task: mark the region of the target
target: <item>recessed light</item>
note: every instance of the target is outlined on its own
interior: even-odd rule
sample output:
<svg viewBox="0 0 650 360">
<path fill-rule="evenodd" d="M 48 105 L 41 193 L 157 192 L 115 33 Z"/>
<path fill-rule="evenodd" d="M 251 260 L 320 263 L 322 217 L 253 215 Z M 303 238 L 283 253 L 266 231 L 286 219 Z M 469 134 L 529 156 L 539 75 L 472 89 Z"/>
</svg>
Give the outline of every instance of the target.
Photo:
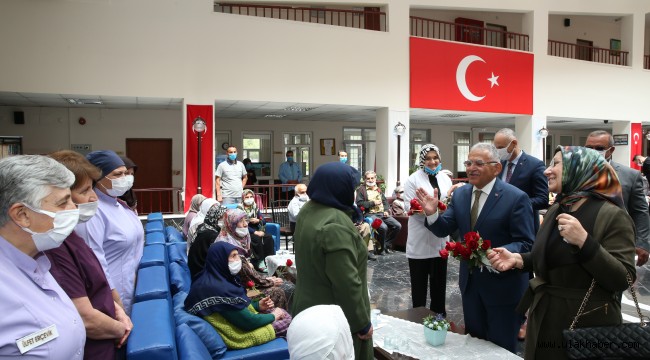
<svg viewBox="0 0 650 360">
<path fill-rule="evenodd" d="M 312 106 L 311 108 L 307 107 L 289 106 L 289 107 L 282 109 L 286 111 L 299 112 L 304 112 L 309 111 L 314 109 Z"/>
<path fill-rule="evenodd" d="M 66 101 L 71 104 L 76 105 L 103 105 L 102 101 L 98 99 L 83 99 L 67 98 Z"/>
<path fill-rule="evenodd" d="M 272 114 L 268 114 L 263 117 L 268 118 L 283 118 L 287 116 L 288 115 Z"/>
</svg>

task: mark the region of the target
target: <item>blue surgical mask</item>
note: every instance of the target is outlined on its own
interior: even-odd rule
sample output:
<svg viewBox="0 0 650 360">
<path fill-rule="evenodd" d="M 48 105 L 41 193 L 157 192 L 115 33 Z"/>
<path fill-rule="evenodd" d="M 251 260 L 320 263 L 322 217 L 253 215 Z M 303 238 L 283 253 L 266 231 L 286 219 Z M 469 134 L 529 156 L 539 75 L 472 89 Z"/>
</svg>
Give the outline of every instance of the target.
<svg viewBox="0 0 650 360">
<path fill-rule="evenodd" d="M 442 168 L 441 164 L 440 164 L 433 170 L 425 166 L 424 169 L 425 172 L 429 175 L 435 176 Z"/>
<path fill-rule="evenodd" d="M 237 157 L 237 153 L 230 153 L 232 154 L 228 154 L 228 159 L 232 161 L 235 161 Z"/>
<path fill-rule="evenodd" d="M 294 160 L 294 158 L 292 157 L 287 157 L 287 161 L 289 162 L 293 162 Z"/>
<path fill-rule="evenodd" d="M 346 157 L 340 157 L 340 162 L 345 163 L 347 162 L 348 158 Z"/>
</svg>

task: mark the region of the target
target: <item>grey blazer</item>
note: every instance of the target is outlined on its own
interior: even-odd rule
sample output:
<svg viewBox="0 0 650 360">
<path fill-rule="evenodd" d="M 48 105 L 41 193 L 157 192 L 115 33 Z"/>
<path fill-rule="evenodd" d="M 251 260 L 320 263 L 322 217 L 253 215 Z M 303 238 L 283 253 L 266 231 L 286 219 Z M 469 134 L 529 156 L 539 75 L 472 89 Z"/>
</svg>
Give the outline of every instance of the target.
<svg viewBox="0 0 650 360">
<path fill-rule="evenodd" d="M 650 217 L 648 211 L 648 204 L 645 197 L 645 192 L 643 184 L 641 172 L 613 161 L 611 161 L 611 164 L 617 174 L 622 187 L 623 198 L 625 206 L 635 225 L 636 231 L 636 247 L 650 251 Z"/>
</svg>

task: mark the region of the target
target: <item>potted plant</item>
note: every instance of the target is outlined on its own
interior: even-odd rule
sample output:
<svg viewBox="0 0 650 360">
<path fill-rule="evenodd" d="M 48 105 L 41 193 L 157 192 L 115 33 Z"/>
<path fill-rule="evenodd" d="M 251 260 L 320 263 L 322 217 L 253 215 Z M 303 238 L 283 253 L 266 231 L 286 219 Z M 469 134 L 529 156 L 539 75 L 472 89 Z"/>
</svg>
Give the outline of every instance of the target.
<svg viewBox="0 0 650 360">
<path fill-rule="evenodd" d="M 451 326 L 449 322 L 440 314 L 439 314 L 434 317 L 431 314 L 423 319 L 424 331 L 424 335 L 426 340 L 430 345 L 435 346 L 439 346 L 444 344 L 446 338 L 447 332 Z"/>
</svg>

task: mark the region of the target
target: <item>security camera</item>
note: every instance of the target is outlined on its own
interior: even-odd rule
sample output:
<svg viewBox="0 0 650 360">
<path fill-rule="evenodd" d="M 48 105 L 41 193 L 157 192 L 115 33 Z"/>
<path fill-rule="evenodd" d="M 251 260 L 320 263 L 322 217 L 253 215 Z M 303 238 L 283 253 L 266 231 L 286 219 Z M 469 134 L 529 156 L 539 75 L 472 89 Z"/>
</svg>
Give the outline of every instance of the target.
<svg viewBox="0 0 650 360">
<path fill-rule="evenodd" d="M 604 124 L 608 124 L 609 122 L 609 120 L 604 120 Z"/>
</svg>

